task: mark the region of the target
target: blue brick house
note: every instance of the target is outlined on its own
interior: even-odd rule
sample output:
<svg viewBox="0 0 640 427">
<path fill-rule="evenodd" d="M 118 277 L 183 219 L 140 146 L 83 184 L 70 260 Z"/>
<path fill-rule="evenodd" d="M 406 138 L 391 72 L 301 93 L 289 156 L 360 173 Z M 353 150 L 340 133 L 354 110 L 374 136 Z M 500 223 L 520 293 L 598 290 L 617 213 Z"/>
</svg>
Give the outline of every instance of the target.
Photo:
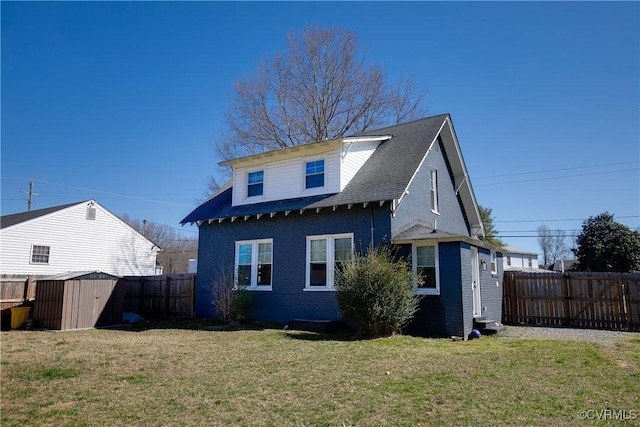
<svg viewBox="0 0 640 427">
<path fill-rule="evenodd" d="M 196 208 L 181 223 L 197 223 L 199 227 L 198 283 L 196 291 L 196 316 L 214 317 L 211 301 L 211 284 L 221 271 L 232 272 L 236 280 L 255 293 L 251 318 L 286 323 L 295 319 L 318 320 L 340 320 L 341 315 L 334 296 L 334 265 L 346 259 L 351 253 L 386 241 L 398 246 L 399 255 L 410 256 L 412 269 L 425 280 L 415 292 L 422 295 L 419 312 L 404 332 L 432 336 L 467 336 L 479 321 L 500 320 L 502 316 L 502 255 L 499 248 L 480 240 L 484 230 L 481 218 L 450 116 L 444 114 L 346 137 L 275 150 L 222 162 L 233 169 L 233 178 L 211 198 Z"/>
</svg>

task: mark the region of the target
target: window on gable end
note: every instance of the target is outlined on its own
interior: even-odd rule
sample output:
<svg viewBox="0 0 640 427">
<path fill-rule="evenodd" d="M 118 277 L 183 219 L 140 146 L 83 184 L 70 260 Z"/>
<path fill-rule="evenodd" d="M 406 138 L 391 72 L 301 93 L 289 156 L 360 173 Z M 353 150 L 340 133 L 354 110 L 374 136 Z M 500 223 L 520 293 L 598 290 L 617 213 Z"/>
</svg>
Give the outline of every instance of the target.
<svg viewBox="0 0 640 427">
<path fill-rule="evenodd" d="M 324 160 L 316 160 L 316 161 L 305 162 L 305 189 L 315 188 L 324 186 L 324 175 L 325 167 Z"/>
<path fill-rule="evenodd" d="M 255 172 L 249 172 L 247 176 L 247 197 L 252 197 L 259 196 L 263 195 L 264 185 L 264 171 L 257 171 Z"/>
<path fill-rule="evenodd" d="M 430 180 L 429 184 L 430 192 L 430 196 L 431 210 L 435 213 L 439 213 L 438 202 L 438 194 L 437 173 L 437 169 L 430 169 Z"/>
<path fill-rule="evenodd" d="M 49 264 L 50 246 L 37 245 L 33 245 L 31 253 L 31 264 Z"/>
</svg>

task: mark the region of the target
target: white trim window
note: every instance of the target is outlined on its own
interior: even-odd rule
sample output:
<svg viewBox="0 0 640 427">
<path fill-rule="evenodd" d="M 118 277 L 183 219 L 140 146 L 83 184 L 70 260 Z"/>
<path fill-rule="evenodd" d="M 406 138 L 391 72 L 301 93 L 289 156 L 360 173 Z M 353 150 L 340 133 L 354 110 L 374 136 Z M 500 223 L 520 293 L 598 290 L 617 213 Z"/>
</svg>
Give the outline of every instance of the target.
<svg viewBox="0 0 640 427">
<path fill-rule="evenodd" d="M 31 250 L 31 264 L 49 264 L 50 252 L 50 246 L 38 245 L 32 245 Z"/>
<path fill-rule="evenodd" d="M 334 290 L 336 272 L 340 270 L 341 266 L 350 259 L 353 253 L 353 233 L 347 233 L 345 234 L 311 236 L 307 236 L 306 249 L 306 269 L 305 290 Z"/>
<path fill-rule="evenodd" d="M 250 290 L 272 290 L 272 273 L 273 243 L 272 239 L 261 239 L 263 240 L 245 241 L 237 241 L 235 251 L 235 282 L 236 286 L 243 287 Z"/>
<path fill-rule="evenodd" d="M 492 251 L 490 252 L 491 274 L 497 274 L 498 270 L 497 263 L 497 257 L 496 252 Z"/>
<path fill-rule="evenodd" d="M 262 196 L 264 191 L 264 170 L 249 172 L 247 174 L 247 197 L 253 197 Z"/>
<path fill-rule="evenodd" d="M 412 264 L 413 272 L 421 279 L 420 283 L 416 284 L 416 293 L 423 294 L 440 295 L 439 276 L 438 247 L 436 243 L 417 242 L 412 245 Z"/>
<path fill-rule="evenodd" d="M 432 168 L 430 171 L 429 187 L 430 191 L 430 196 L 431 210 L 435 213 L 439 213 L 438 200 L 437 174 L 437 170 Z"/>
<path fill-rule="evenodd" d="M 323 158 L 318 160 L 310 161 L 305 162 L 305 189 L 320 188 L 325 187 L 325 162 Z"/>
</svg>

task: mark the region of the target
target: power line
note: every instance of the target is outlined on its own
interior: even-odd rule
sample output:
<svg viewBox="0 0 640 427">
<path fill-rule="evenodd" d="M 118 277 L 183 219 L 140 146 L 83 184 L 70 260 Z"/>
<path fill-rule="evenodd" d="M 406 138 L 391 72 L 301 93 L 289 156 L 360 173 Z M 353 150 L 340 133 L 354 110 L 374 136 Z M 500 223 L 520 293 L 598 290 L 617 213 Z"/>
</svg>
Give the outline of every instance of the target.
<svg viewBox="0 0 640 427">
<path fill-rule="evenodd" d="M 41 180 L 37 180 L 39 182 L 51 185 L 64 187 L 74 189 L 81 191 L 103 194 L 108 195 L 135 200 L 150 202 L 155 203 L 171 205 L 181 207 L 193 207 L 189 205 L 162 200 L 152 199 L 123 194 L 92 189 L 83 187 L 73 186 Z"/>
<path fill-rule="evenodd" d="M 521 220 L 495 220 L 492 222 L 497 223 L 499 222 L 504 223 L 512 223 L 535 222 L 552 222 L 575 221 L 584 221 L 586 218 L 573 218 L 569 219 L 543 219 Z M 640 218 L 640 215 L 634 215 L 620 216 L 614 215 L 614 219 L 633 218 Z"/>
<path fill-rule="evenodd" d="M 633 161 L 619 162 L 614 163 L 600 164 L 588 166 L 582 166 L 567 168 L 554 169 L 538 171 L 526 172 L 515 173 L 494 175 L 490 176 L 476 177 L 473 180 L 494 178 L 501 177 L 516 176 L 523 175 L 544 173 L 564 171 L 582 169 L 593 168 L 598 167 L 619 165 L 623 164 L 640 163 L 640 160 Z"/>
<path fill-rule="evenodd" d="M 530 182 L 549 180 L 553 180 L 566 178 L 587 176 L 605 174 L 618 173 L 630 171 L 638 171 L 640 168 L 633 168 L 631 169 L 625 169 L 613 171 L 608 171 L 598 172 L 579 174 L 558 176 L 554 177 L 534 178 L 530 179 L 513 181 L 492 183 L 482 184 L 478 184 L 474 186 L 480 187 L 483 186 L 502 185 Z"/>
</svg>

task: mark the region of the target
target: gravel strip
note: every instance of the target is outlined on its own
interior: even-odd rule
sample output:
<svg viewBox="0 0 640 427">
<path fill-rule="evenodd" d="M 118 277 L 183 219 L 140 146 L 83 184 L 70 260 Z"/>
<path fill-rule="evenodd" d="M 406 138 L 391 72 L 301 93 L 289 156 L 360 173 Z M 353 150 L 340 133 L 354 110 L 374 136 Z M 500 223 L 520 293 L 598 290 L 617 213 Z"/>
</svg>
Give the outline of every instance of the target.
<svg viewBox="0 0 640 427">
<path fill-rule="evenodd" d="M 603 344 L 610 344 L 632 338 L 640 338 L 640 333 L 636 332 L 612 331 L 608 330 L 582 329 L 551 327 L 515 326 L 508 325 L 507 330 L 498 334 L 498 338 L 516 338 L 520 339 L 524 338 L 539 339 L 547 339 L 568 340 L 593 342 Z"/>
</svg>

